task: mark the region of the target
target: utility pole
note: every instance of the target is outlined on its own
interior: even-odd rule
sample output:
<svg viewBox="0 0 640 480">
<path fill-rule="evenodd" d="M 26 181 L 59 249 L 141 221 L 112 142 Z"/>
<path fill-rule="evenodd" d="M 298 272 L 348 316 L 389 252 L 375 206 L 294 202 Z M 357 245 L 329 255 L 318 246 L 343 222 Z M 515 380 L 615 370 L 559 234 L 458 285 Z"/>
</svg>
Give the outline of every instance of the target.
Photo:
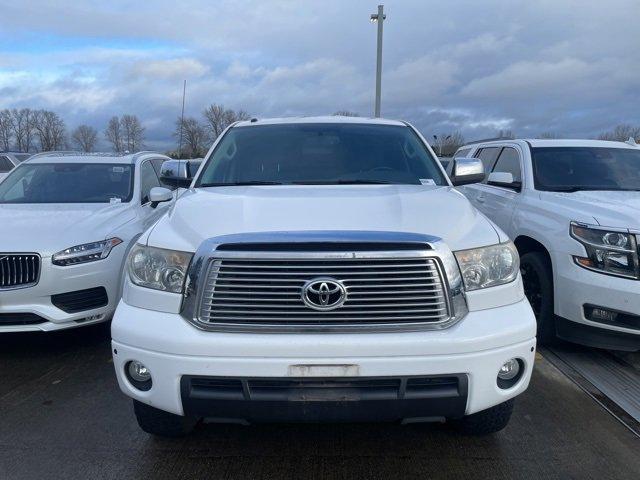
<svg viewBox="0 0 640 480">
<path fill-rule="evenodd" d="M 377 23 L 377 52 L 376 75 L 375 117 L 380 117 L 381 113 L 381 85 L 382 63 L 383 28 L 383 24 L 386 17 L 383 11 L 384 5 L 378 5 L 378 14 L 371 14 L 370 19 L 372 23 Z"/>
<path fill-rule="evenodd" d="M 180 127 L 179 142 L 178 155 L 178 159 L 182 158 L 181 157 L 181 152 L 183 140 L 184 115 L 185 102 L 186 90 L 186 80 L 185 78 L 183 85 L 182 109 L 181 114 Z"/>
</svg>

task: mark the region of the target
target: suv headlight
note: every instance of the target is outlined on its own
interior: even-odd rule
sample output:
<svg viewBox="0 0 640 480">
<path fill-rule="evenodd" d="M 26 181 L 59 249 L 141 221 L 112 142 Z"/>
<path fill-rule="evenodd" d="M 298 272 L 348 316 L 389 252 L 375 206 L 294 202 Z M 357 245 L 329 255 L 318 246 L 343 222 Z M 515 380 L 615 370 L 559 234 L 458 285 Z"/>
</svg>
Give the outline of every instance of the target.
<svg viewBox="0 0 640 480">
<path fill-rule="evenodd" d="M 510 241 L 505 243 L 474 249 L 454 252 L 459 265 L 466 290 L 469 291 L 496 286 L 512 282 L 517 278 L 519 271 L 519 256 L 515 245 Z"/>
<path fill-rule="evenodd" d="M 57 253 L 52 256 L 52 264 L 60 266 L 66 266 L 91 262 L 107 258 L 112 249 L 123 241 L 119 238 L 115 237 L 109 239 L 80 245 L 71 247 Z"/>
<path fill-rule="evenodd" d="M 158 248 L 136 244 L 132 249 L 127 260 L 129 276 L 133 283 L 140 286 L 153 289 L 175 293 L 182 293 L 187 269 L 193 255 L 190 253 Z"/>
<path fill-rule="evenodd" d="M 636 237 L 627 232 L 585 225 L 572 222 L 570 229 L 571 236 L 585 247 L 587 257 L 574 256 L 575 263 L 582 267 L 607 274 L 629 278 L 639 278 L 638 251 Z"/>
</svg>

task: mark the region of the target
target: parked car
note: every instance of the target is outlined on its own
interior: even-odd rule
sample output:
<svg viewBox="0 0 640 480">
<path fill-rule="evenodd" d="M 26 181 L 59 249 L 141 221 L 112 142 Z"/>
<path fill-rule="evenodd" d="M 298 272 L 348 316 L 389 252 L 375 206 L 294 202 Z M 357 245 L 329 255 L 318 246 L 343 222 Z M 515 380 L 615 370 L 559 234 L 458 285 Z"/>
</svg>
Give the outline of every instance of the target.
<svg viewBox="0 0 640 480">
<path fill-rule="evenodd" d="M 167 209 L 174 193 L 163 187 L 165 203 L 153 202 L 153 189 L 160 186 L 157 172 L 168 157 L 151 152 L 120 156 L 104 154 L 58 153 L 37 154 L 20 165 L 0 184 L 0 223 L 3 227 L 0 237 L 0 332 L 9 332 L 35 330 L 49 331 L 75 327 L 105 321 L 111 318 L 121 294 L 122 267 L 127 253 L 142 232 L 151 226 Z"/>
<path fill-rule="evenodd" d="M 409 422 L 450 420 L 469 432 L 488 433 L 502 429 L 510 419 L 514 397 L 526 390 L 534 363 L 535 320 L 522 288 L 517 251 L 504 233 L 485 218 L 454 188 L 424 138 L 408 123 L 379 119 L 324 117 L 244 121 L 229 127 L 214 144 L 193 182 L 168 214 L 139 239 L 129 256 L 123 296 L 112 322 L 113 361 L 121 390 L 132 398 L 138 423 L 148 433 L 169 436 L 184 435 L 203 417 L 226 421 L 325 421 L 398 420 Z M 451 182 L 458 185 L 483 179 L 482 163 L 474 159 L 458 163 Z"/>
<path fill-rule="evenodd" d="M 28 153 L 8 152 L 0 152 L 0 182 L 18 165 L 23 161 L 30 157 L 32 155 Z"/>
<path fill-rule="evenodd" d="M 486 181 L 460 188 L 476 207 L 485 214 L 513 239 L 520 254 L 525 291 L 538 317 L 538 339 L 549 342 L 556 337 L 585 345 L 622 350 L 640 350 L 640 276 L 638 252 L 640 225 L 640 150 L 634 145 L 618 142 L 587 140 L 503 140 L 464 147 L 465 155 L 481 159 L 485 165 Z"/>
</svg>

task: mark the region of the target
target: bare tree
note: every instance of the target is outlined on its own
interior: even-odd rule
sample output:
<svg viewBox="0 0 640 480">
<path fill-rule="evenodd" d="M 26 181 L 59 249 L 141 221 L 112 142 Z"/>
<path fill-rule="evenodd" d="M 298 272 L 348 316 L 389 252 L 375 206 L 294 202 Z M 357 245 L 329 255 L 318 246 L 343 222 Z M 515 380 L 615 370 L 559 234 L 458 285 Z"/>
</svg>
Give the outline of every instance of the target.
<svg viewBox="0 0 640 480">
<path fill-rule="evenodd" d="M 640 127 L 634 127 L 628 124 L 620 124 L 615 127 L 612 131 L 601 133 L 598 137 L 599 140 L 626 141 L 630 138 L 632 138 L 637 141 L 640 141 Z"/>
<path fill-rule="evenodd" d="M 500 139 L 515 139 L 516 137 L 513 131 L 509 129 L 505 130 L 500 129 L 497 133 L 496 137 Z"/>
<path fill-rule="evenodd" d="M 13 125 L 13 131 L 17 150 L 23 152 L 29 152 L 32 148 L 35 134 L 36 112 L 28 108 L 19 109 L 12 109 Z"/>
<path fill-rule="evenodd" d="M 0 110 L 0 149 L 5 150 L 10 150 L 14 127 L 13 126 L 13 118 L 9 109 Z"/>
<path fill-rule="evenodd" d="M 120 120 L 120 124 L 122 133 L 123 144 L 128 151 L 132 153 L 139 151 L 143 145 L 145 129 L 136 115 L 124 114 Z"/>
<path fill-rule="evenodd" d="M 193 117 L 187 117 L 182 123 L 180 117 L 176 121 L 176 129 L 174 133 L 175 138 L 180 138 L 181 134 L 184 147 L 180 154 L 185 154 L 187 158 L 193 158 L 203 156 L 207 147 L 208 139 L 207 129 Z"/>
<path fill-rule="evenodd" d="M 206 128 L 211 136 L 211 140 L 215 140 L 229 125 L 237 121 L 250 119 L 250 115 L 246 111 L 242 110 L 235 111 L 230 109 L 226 109 L 223 104 L 211 104 L 204 110 L 203 114 L 206 120 Z"/>
<path fill-rule="evenodd" d="M 450 134 L 442 134 L 438 136 L 434 135 L 435 144 L 433 145 L 437 147 L 438 155 L 443 156 L 452 156 L 459 147 L 465 144 L 465 140 L 464 137 L 460 131 L 455 131 Z"/>
<path fill-rule="evenodd" d="M 558 133 L 550 131 L 546 131 L 539 134 L 537 138 L 542 139 L 556 139 L 560 138 L 560 135 Z"/>
<path fill-rule="evenodd" d="M 96 129 L 90 126 L 86 125 L 80 125 L 72 132 L 71 137 L 73 141 L 78 148 L 84 152 L 93 152 L 97 141 L 97 135 L 98 133 Z"/>
<path fill-rule="evenodd" d="M 66 145 L 65 124 L 63 120 L 55 112 L 44 110 L 39 110 L 35 112 L 35 121 L 34 125 L 36 134 L 39 142 L 41 151 L 49 151 L 62 149 Z"/>
<path fill-rule="evenodd" d="M 360 117 L 360 115 L 358 113 L 347 110 L 339 110 L 334 113 L 333 112 L 333 116 L 337 116 L 356 117 Z"/>
<path fill-rule="evenodd" d="M 104 133 L 106 139 L 112 146 L 113 151 L 119 153 L 124 150 L 123 145 L 123 140 L 120 122 L 119 118 L 117 116 L 113 116 L 109 121 Z"/>
</svg>

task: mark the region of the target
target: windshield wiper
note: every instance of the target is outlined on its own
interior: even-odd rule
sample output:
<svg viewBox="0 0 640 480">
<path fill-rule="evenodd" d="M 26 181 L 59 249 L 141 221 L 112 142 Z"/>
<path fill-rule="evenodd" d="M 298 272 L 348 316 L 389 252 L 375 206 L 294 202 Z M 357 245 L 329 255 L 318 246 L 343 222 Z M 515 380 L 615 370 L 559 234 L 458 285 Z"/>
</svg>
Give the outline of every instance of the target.
<svg viewBox="0 0 640 480">
<path fill-rule="evenodd" d="M 372 185 L 389 184 L 393 184 L 394 182 L 385 181 L 381 180 L 371 180 L 357 179 L 353 180 L 341 179 L 329 181 L 298 181 L 292 182 L 292 184 L 301 185 Z"/>
<path fill-rule="evenodd" d="M 280 182 L 270 181 L 246 181 L 244 182 L 217 182 L 203 183 L 198 186 L 201 187 L 212 187 L 233 186 L 243 186 L 266 185 L 284 185 Z"/>
</svg>

